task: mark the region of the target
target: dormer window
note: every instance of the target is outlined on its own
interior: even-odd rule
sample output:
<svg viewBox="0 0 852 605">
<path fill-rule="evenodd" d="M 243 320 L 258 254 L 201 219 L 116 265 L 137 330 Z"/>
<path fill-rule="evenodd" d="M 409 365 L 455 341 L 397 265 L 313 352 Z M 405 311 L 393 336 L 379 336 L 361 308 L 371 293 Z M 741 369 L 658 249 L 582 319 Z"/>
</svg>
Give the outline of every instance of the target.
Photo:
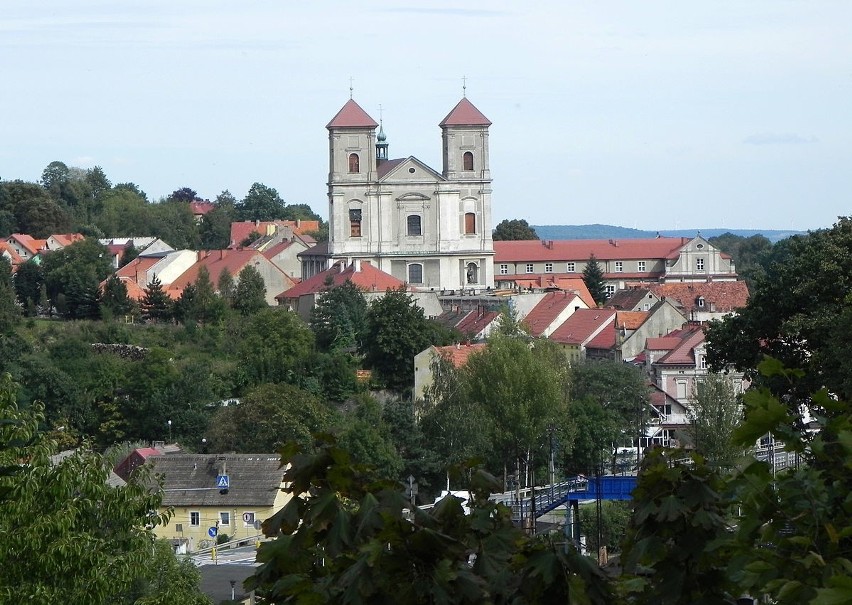
<svg viewBox="0 0 852 605">
<path fill-rule="evenodd" d="M 349 173 L 360 173 L 360 161 L 359 157 L 357 153 L 351 153 L 348 158 L 349 168 Z"/>
<path fill-rule="evenodd" d="M 473 153 L 469 151 L 463 153 L 463 171 L 474 171 L 474 162 Z"/>
<path fill-rule="evenodd" d="M 697 306 L 700 308 L 704 308 L 705 306 L 705 301 L 704 297 L 698 297 L 696 301 Z"/>
</svg>

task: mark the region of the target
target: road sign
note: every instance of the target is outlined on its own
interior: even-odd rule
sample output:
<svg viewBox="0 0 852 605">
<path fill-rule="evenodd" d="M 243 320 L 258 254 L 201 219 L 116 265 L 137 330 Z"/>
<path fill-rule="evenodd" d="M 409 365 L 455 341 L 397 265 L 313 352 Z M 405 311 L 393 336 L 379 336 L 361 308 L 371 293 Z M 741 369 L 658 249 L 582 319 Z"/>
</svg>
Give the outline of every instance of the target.
<svg viewBox="0 0 852 605">
<path fill-rule="evenodd" d="M 210 527 L 208 530 L 208 534 L 211 538 L 215 538 L 217 536 L 218 532 L 218 528 L 214 526 L 215 527 Z"/>
<path fill-rule="evenodd" d="M 243 520 L 245 523 L 252 524 L 254 523 L 254 513 L 252 512 L 247 512 L 243 513 Z"/>
<path fill-rule="evenodd" d="M 229 475 L 221 475 L 217 477 L 217 488 L 222 489 L 229 489 Z"/>
</svg>

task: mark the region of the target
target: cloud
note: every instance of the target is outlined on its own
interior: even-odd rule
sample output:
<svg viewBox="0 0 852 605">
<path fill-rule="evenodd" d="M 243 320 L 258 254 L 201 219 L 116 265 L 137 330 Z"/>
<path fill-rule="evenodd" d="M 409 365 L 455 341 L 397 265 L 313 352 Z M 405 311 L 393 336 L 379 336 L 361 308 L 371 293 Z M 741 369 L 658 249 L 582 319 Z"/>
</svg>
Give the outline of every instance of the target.
<svg viewBox="0 0 852 605">
<path fill-rule="evenodd" d="M 744 138 L 743 143 L 757 145 L 780 145 L 816 143 L 820 141 L 814 136 L 805 137 L 794 133 L 757 133 Z"/>
</svg>

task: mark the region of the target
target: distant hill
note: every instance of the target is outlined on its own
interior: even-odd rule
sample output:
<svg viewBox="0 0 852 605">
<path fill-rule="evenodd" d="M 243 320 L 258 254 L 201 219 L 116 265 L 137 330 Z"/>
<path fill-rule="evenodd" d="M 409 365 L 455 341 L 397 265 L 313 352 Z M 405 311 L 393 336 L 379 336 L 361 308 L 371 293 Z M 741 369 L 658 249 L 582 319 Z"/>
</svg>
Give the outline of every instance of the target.
<svg viewBox="0 0 852 605">
<path fill-rule="evenodd" d="M 762 235 L 774 243 L 793 235 L 805 233 L 801 231 L 776 230 L 734 229 L 691 229 L 648 231 L 610 225 L 594 224 L 590 225 L 532 225 L 541 240 L 602 239 L 629 239 L 652 238 L 658 235 L 673 237 L 693 237 L 699 233 L 703 236 L 708 238 L 730 233 L 738 236 L 747 237 L 758 234 Z"/>
</svg>

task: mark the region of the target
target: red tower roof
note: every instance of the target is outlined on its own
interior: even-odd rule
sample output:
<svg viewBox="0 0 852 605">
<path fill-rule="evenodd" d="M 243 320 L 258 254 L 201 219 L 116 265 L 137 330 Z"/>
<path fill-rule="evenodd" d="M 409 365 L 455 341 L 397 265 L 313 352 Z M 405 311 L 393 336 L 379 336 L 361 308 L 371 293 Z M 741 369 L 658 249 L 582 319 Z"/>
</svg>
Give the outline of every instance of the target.
<svg viewBox="0 0 852 605">
<path fill-rule="evenodd" d="M 349 99 L 346 103 L 327 125 L 326 128 L 374 128 L 379 125 L 352 99 Z"/>
<path fill-rule="evenodd" d="M 489 126 L 492 124 L 465 96 L 450 112 L 439 125 L 440 127 L 451 126 Z"/>
</svg>

